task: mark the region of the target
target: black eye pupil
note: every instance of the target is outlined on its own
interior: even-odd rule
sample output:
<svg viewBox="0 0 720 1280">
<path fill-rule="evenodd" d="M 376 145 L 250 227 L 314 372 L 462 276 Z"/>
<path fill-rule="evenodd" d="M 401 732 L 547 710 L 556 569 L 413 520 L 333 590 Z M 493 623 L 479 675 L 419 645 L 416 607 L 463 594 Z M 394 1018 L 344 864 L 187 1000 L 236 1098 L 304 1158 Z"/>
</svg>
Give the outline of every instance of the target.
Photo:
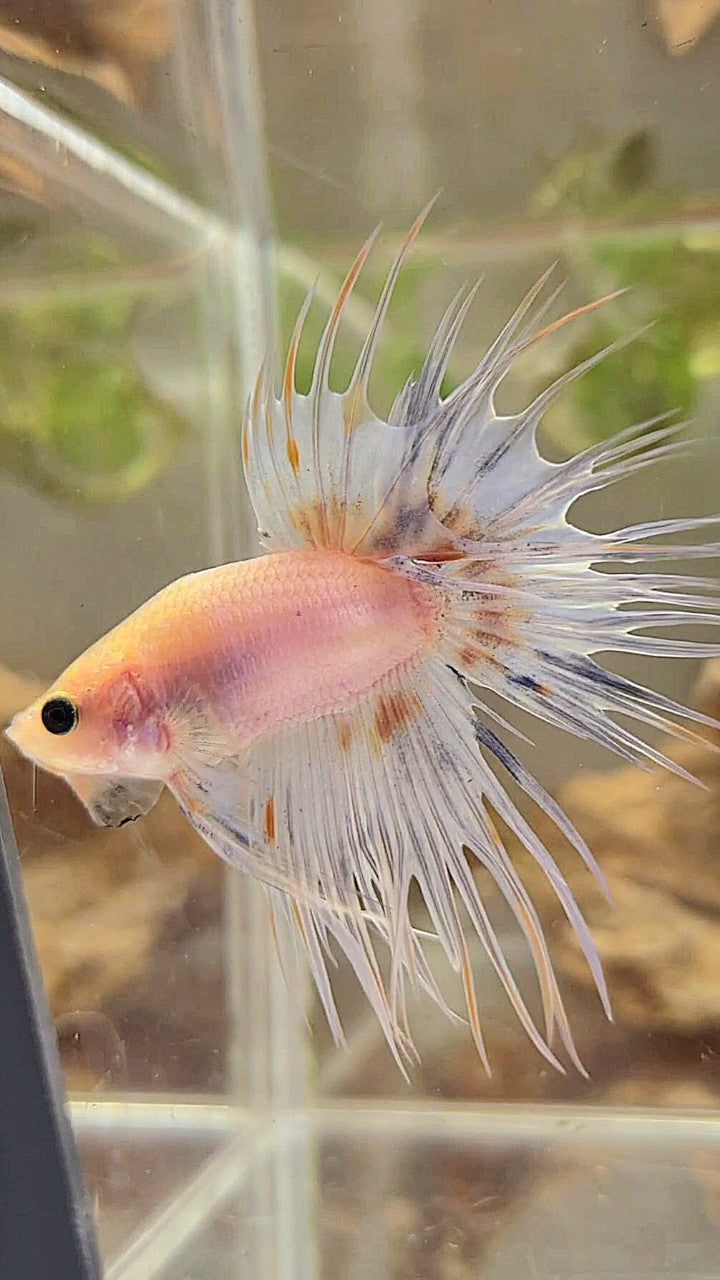
<svg viewBox="0 0 720 1280">
<path fill-rule="evenodd" d="M 61 696 L 47 700 L 42 709 L 41 716 L 44 727 L 51 733 L 55 735 L 61 735 L 70 732 L 76 725 L 78 721 L 77 707 L 67 698 Z"/>
</svg>

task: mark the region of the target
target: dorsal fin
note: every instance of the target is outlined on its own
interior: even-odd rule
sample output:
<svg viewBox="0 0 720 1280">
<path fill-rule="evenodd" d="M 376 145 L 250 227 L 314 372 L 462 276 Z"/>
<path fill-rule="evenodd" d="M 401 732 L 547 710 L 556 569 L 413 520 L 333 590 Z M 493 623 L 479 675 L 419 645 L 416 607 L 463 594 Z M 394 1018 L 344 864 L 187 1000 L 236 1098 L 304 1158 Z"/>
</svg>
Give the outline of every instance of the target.
<svg viewBox="0 0 720 1280">
<path fill-rule="evenodd" d="M 365 242 L 347 274 L 320 340 L 309 393 L 301 395 L 296 386 L 297 356 L 313 292 L 306 297 L 293 331 L 279 393 L 264 368 L 258 377 L 243 431 L 243 457 L 248 485 L 264 546 L 273 551 L 311 545 L 342 549 L 360 555 L 385 556 L 400 554 L 436 561 L 466 553 L 469 545 L 482 539 L 487 521 L 497 513 L 497 502 L 520 499 L 519 483 L 532 490 L 555 469 L 538 454 L 535 429 L 552 399 L 567 384 L 620 344 L 615 344 L 568 372 L 518 415 L 500 418 L 494 407 L 494 393 L 517 357 L 532 343 L 554 332 L 559 326 L 616 296 L 611 294 L 551 323 L 542 323 L 559 290 L 539 302 L 552 268 L 533 286 L 472 373 L 444 399 L 440 389 L 453 348 L 478 286 L 457 293 L 440 321 L 421 369 L 399 393 L 386 422 L 369 405 L 368 387 L 379 338 L 400 270 L 432 206 L 431 201 L 412 224 L 391 266 L 349 384 L 343 392 L 329 386 L 329 373 L 344 308 L 377 237 L 377 230 Z"/>
</svg>

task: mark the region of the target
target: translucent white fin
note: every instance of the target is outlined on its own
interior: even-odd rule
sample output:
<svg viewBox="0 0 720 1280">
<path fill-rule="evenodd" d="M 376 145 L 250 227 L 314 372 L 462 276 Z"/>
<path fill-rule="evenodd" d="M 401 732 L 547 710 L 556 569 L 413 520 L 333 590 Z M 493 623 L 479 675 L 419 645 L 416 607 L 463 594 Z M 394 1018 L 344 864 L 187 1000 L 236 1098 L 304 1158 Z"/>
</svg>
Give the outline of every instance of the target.
<svg viewBox="0 0 720 1280">
<path fill-rule="evenodd" d="M 248 482 L 265 543 L 271 550 L 321 544 L 377 558 L 443 593 L 443 632 L 435 659 L 384 687 L 350 716 L 313 722 L 261 746 L 217 775 L 181 781 L 186 808 L 219 853 L 262 878 L 297 920 L 333 1030 L 341 1034 L 326 971 L 333 941 L 348 954 L 400 1061 L 412 1052 L 405 1014 L 405 987 L 419 985 L 441 1000 L 407 909 L 409 882 L 418 880 L 446 956 L 462 975 L 471 1026 L 481 1055 L 486 1060 L 462 919 L 469 918 L 529 1036 L 551 1062 L 554 1034 L 579 1066 L 541 925 L 491 820 L 489 805 L 543 868 L 578 938 L 605 1008 L 609 1002 L 597 953 L 567 883 L 488 763 L 491 757 L 557 825 L 604 888 L 601 873 L 578 832 L 496 733 L 509 727 L 497 712 L 484 709 L 474 721 L 469 687 L 487 689 L 560 729 L 604 745 L 622 759 L 650 768 L 660 766 L 694 781 L 673 756 L 654 744 L 654 734 L 693 738 L 719 723 L 602 667 L 595 654 L 614 651 L 666 657 L 707 657 L 719 655 L 720 592 L 711 580 L 671 571 L 661 562 L 718 555 L 719 541 L 685 541 L 686 535 L 716 536 L 720 517 L 665 519 L 592 535 L 570 522 L 578 498 L 677 455 L 682 425 L 659 419 L 641 423 L 563 463 L 551 463 L 538 451 L 537 427 L 556 394 L 623 343 L 614 344 L 570 370 L 518 414 L 502 417 L 494 410 L 497 387 L 522 351 L 595 303 L 548 325 L 543 320 L 556 295 L 539 302 L 547 275 L 530 291 L 472 374 L 442 399 L 441 386 L 450 354 L 475 291 L 458 293 L 442 318 L 421 370 L 400 389 L 386 423 L 368 408 L 367 389 L 373 354 L 398 270 L 424 218 L 422 213 L 400 249 L 347 391 L 331 391 L 327 377 L 342 309 L 374 240 L 367 242 L 350 271 L 321 341 L 310 393 L 295 391 L 295 360 L 309 300 L 297 321 L 280 397 L 262 374 L 251 405 L 242 445 Z M 525 935 L 539 979 L 544 1015 L 543 1032 L 536 1027 L 509 971 L 463 855 L 465 845 L 488 867 Z M 373 944 L 386 941 L 391 957 L 389 982 L 381 983 Z M 275 839 L 263 834 L 263 809 L 272 798 Z M 677 636 L 686 627 L 711 629 L 707 640 Z"/>
<path fill-rule="evenodd" d="M 249 491 L 257 516 L 261 538 L 269 551 L 307 545 L 352 549 L 380 509 L 402 465 L 407 436 L 403 428 L 393 428 L 373 414 L 366 399 L 374 355 L 399 269 L 431 206 L 427 207 L 413 224 L 390 271 L 349 386 L 342 393 L 330 389 L 329 378 L 335 340 L 345 304 L 377 236 L 377 231 L 368 239 L 349 270 L 324 331 L 317 354 L 311 388 L 307 395 L 299 394 L 294 383 L 297 358 L 303 327 L 313 296 L 309 294 L 301 310 L 289 348 L 280 394 L 276 395 L 273 376 L 263 369 L 258 378 L 243 430 L 243 459 Z M 421 484 L 415 499 L 425 517 L 429 517 L 426 493 Z M 401 545 L 391 535 L 389 546 Z M 373 537 L 372 546 L 380 546 L 380 538 Z"/>
<path fill-rule="evenodd" d="M 605 670 L 593 655 L 613 651 L 653 656 L 706 658 L 720 655 L 718 584 L 709 579 L 659 571 L 606 573 L 603 567 L 684 557 L 712 557 L 718 553 L 717 543 L 659 545 L 643 539 L 718 526 L 718 519 L 666 520 L 595 536 L 576 528 L 566 518 L 567 509 L 581 494 L 639 470 L 677 448 L 677 426 L 645 424 L 552 468 L 532 492 L 501 509 L 495 496 L 496 513 L 481 544 L 468 538 L 464 555 L 447 564 L 423 565 L 397 557 L 396 567 L 444 590 L 450 598 L 442 650 L 445 661 L 475 685 L 490 690 L 548 723 L 605 746 L 624 759 L 645 767 L 661 766 L 689 779 L 681 765 L 634 730 L 633 725 L 679 738 L 696 736 L 684 721 L 717 730 L 718 722 L 628 679 Z M 677 638 L 677 628 L 710 629 L 710 640 Z"/>
<path fill-rule="evenodd" d="M 245 756 L 211 768 L 182 767 L 171 784 L 191 822 L 224 859 L 264 881 L 273 896 L 274 911 L 284 911 L 296 924 L 335 1038 L 343 1038 L 328 972 L 336 945 L 347 955 L 400 1064 L 413 1055 L 406 1011 L 406 989 L 419 986 L 446 1009 L 407 909 L 411 880 L 418 881 L 442 949 L 462 979 L 470 1024 L 480 1055 L 488 1064 L 481 1031 L 481 999 L 475 991 L 467 942 L 467 924 L 476 932 L 529 1038 L 552 1065 L 561 1066 L 551 1046 L 557 1033 L 571 1061 L 581 1070 L 541 924 L 518 874 L 503 847 L 486 806 L 488 800 L 546 872 L 580 941 L 607 1012 L 609 1001 L 597 954 L 570 890 L 552 858 L 513 804 L 480 752 L 478 743 L 493 752 L 595 869 L 581 837 L 537 784 L 528 782 L 488 730 L 477 725 L 465 686 L 436 658 L 412 673 L 390 679 L 352 713 L 315 719 L 258 742 Z M 489 870 L 525 936 L 538 976 L 544 1019 L 543 1031 L 536 1026 L 506 961 L 463 852 L 465 845 Z M 390 977 L 384 982 L 376 951 L 378 940 L 390 948 Z"/>
<path fill-rule="evenodd" d="M 453 347 L 477 288 L 460 292 L 449 305 L 432 340 L 424 365 L 398 394 L 387 422 L 377 417 L 368 403 L 368 387 L 382 327 L 401 266 L 429 211 L 429 204 L 412 225 L 390 270 L 349 385 L 344 391 L 332 390 L 329 381 L 334 345 L 345 305 L 377 236 L 375 232 L 361 249 L 342 286 L 319 345 L 309 394 L 298 393 L 295 378 L 298 350 L 313 294 L 307 296 L 295 326 L 279 392 L 272 371 L 260 371 L 244 424 L 242 450 L 247 483 L 264 545 L 271 551 L 307 545 L 333 547 L 365 555 L 405 554 L 432 560 L 451 558 L 466 542 L 484 535 L 487 521 L 496 516 L 498 503 L 518 501 L 554 472 L 535 449 L 535 428 L 552 397 L 567 383 L 602 358 L 604 351 L 563 377 L 520 416 L 500 419 L 494 411 L 493 395 L 515 359 L 531 343 L 608 299 L 589 304 L 543 328 L 538 325 L 557 293 L 537 304 L 549 272 L 532 288 L 472 375 L 444 400 L 439 392 Z"/>
<path fill-rule="evenodd" d="M 145 815 L 154 807 L 164 787 L 163 782 L 146 779 L 96 775 L 66 774 L 65 779 L 86 808 L 95 823 L 101 826 L 119 826 Z"/>
</svg>

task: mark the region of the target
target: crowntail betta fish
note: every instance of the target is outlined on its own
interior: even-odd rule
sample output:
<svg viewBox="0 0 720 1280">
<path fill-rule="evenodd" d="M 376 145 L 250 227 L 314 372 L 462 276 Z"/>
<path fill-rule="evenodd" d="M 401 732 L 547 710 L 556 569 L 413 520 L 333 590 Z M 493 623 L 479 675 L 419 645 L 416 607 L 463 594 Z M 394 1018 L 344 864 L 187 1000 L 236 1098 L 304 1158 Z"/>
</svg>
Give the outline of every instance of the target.
<svg viewBox="0 0 720 1280">
<path fill-rule="evenodd" d="M 691 622 L 716 625 L 719 613 L 708 580 L 663 570 L 662 560 L 715 554 L 718 546 L 654 542 L 712 524 L 708 518 L 666 519 L 599 534 L 584 531 L 567 517 L 576 500 L 675 454 L 679 427 L 666 419 L 640 424 L 561 463 L 549 462 L 538 449 L 537 429 L 554 396 L 612 349 L 603 350 L 563 375 L 514 416 L 499 416 L 494 393 L 520 353 L 563 321 L 541 326 L 548 304 L 539 303 L 546 276 L 531 290 L 472 373 L 445 395 L 443 385 L 449 359 L 475 290 L 463 290 L 449 303 L 418 372 L 404 384 L 384 421 L 369 407 L 368 384 L 379 335 L 401 265 L 428 211 L 413 224 L 390 271 L 349 384 L 343 392 L 330 387 L 329 372 L 342 312 L 377 233 L 359 251 L 320 339 L 308 394 L 296 389 L 296 362 L 311 295 L 300 310 L 280 385 L 267 368 L 258 377 L 243 426 L 241 457 L 265 555 L 191 574 L 167 586 L 73 662 L 46 694 L 12 721 L 8 735 L 37 765 L 65 777 L 98 822 L 117 823 L 147 811 L 166 786 L 214 852 L 265 885 L 275 926 L 281 916 L 298 932 L 336 1042 L 343 1034 L 328 973 L 337 948 L 347 956 L 401 1068 L 414 1056 L 406 995 L 418 988 L 449 1013 L 427 957 L 428 932 L 461 977 L 472 1037 L 488 1066 L 468 941 L 474 931 L 532 1043 L 560 1070 L 557 1046 L 582 1071 L 541 921 L 497 828 L 498 817 L 546 875 L 578 939 L 608 1017 L 610 1002 L 598 952 L 580 910 L 554 859 L 504 786 L 507 778 L 555 823 L 602 885 L 602 874 L 578 830 L 506 743 L 511 728 L 482 695 L 486 690 L 544 722 L 608 748 L 624 760 L 689 776 L 632 726 L 686 736 L 715 721 L 605 668 L 593 656 L 608 651 L 676 657 L 718 655 L 720 644 L 674 638 L 673 629 Z M 506 958 L 474 877 L 473 862 L 486 868 L 519 923 L 537 974 L 543 1017 L 533 1018 Z M 414 928 L 408 906 L 413 881 L 421 891 L 433 929 Z"/>
</svg>

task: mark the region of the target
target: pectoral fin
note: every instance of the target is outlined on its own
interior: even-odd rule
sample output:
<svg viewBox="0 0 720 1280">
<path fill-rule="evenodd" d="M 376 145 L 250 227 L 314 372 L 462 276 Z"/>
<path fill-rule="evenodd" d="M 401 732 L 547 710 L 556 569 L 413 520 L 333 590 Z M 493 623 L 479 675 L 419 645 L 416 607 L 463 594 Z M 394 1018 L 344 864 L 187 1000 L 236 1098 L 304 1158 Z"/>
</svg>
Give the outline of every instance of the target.
<svg viewBox="0 0 720 1280">
<path fill-rule="evenodd" d="M 117 827 L 148 813 L 158 800 L 163 788 L 163 783 L 156 780 L 107 776 L 69 774 L 64 776 L 66 781 L 84 805 L 96 825 Z"/>
</svg>

